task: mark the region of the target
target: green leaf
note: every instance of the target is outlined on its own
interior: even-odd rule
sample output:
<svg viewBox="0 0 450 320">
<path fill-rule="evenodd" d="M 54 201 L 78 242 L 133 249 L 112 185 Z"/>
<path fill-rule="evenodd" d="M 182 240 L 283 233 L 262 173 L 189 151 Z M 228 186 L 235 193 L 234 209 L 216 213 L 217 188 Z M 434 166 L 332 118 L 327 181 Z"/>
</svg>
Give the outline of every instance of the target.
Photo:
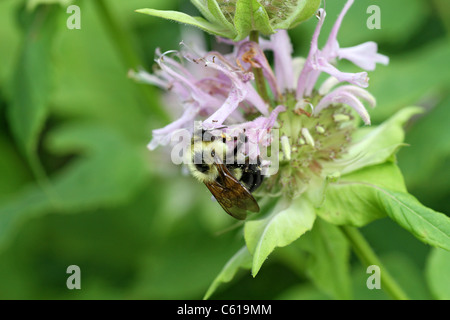
<svg viewBox="0 0 450 320">
<path fill-rule="evenodd" d="M 206 4 L 204 0 L 191 0 L 191 2 L 200 12 L 208 21 L 212 22 L 216 20 L 216 17 L 209 11 L 207 3 Z"/>
<path fill-rule="evenodd" d="M 349 260 L 350 256 L 350 252 L 349 245 L 345 237 L 337 227 L 322 220 L 318 219 L 314 224 L 313 229 L 307 233 L 297 242 L 300 247 L 309 253 L 306 263 L 306 273 L 315 285 L 323 292 L 336 299 L 351 299 L 352 295 L 351 291 L 350 270 Z"/>
<path fill-rule="evenodd" d="M 226 28 L 231 30 L 235 30 L 233 24 L 229 21 L 227 19 L 224 15 L 219 6 L 216 0 L 208 0 L 207 3 L 208 8 L 207 6 L 208 11 L 214 18 L 217 23 L 219 23 Z"/>
<path fill-rule="evenodd" d="M 403 143 L 405 137 L 403 126 L 411 117 L 423 111 L 423 109 L 418 107 L 407 107 L 398 112 L 389 119 L 380 125 L 374 128 L 363 128 L 357 131 L 354 137 L 354 142 L 347 153 L 343 158 L 342 162 L 351 161 L 351 164 L 345 167 L 341 172 L 345 174 L 367 166 L 383 163 L 394 154 Z M 351 159 L 357 159 L 356 161 Z"/>
<path fill-rule="evenodd" d="M 383 164 L 367 167 L 343 176 L 339 180 L 329 183 L 325 194 L 325 198 L 321 206 L 317 210 L 317 214 L 324 219 L 332 224 L 343 225 L 348 224 L 359 227 L 367 224 L 372 221 L 385 216 L 384 210 L 379 204 L 377 186 L 384 187 L 393 190 L 406 192 L 406 190 L 401 172 L 395 164 L 391 162 L 387 162 Z"/>
<path fill-rule="evenodd" d="M 450 252 L 440 249 L 434 248 L 431 252 L 428 258 L 426 268 L 426 276 L 429 287 L 431 291 L 435 298 L 445 300 L 450 300 L 450 272 L 449 274 L 450 266 Z"/>
<path fill-rule="evenodd" d="M 206 300 L 214 293 L 221 283 L 226 283 L 231 281 L 234 277 L 240 268 L 250 269 L 252 264 L 252 257 L 249 252 L 246 246 L 245 246 L 239 250 L 226 264 L 218 275 L 214 280 L 208 289 L 203 299 Z"/>
<path fill-rule="evenodd" d="M 306 232 L 312 228 L 316 215 L 312 206 L 308 200 L 304 198 L 298 198 L 291 203 L 285 200 L 280 200 L 272 211 L 267 217 L 257 220 L 249 221 L 245 224 L 244 231 L 244 235 L 247 246 L 253 256 L 252 271 L 253 276 L 256 276 L 263 263 L 271 252 L 277 247 L 283 247 L 293 242 Z"/>
<path fill-rule="evenodd" d="M 310 18 L 318 9 L 322 0 L 299 0 L 296 5 L 292 7 L 291 11 L 285 13 L 286 17 L 279 22 L 274 24 L 272 29 L 291 29 L 293 28 L 302 22 Z"/>
<path fill-rule="evenodd" d="M 275 32 L 273 28 L 271 27 L 268 14 L 262 5 L 256 0 L 237 0 L 236 5 L 236 9 L 234 19 L 234 24 L 236 29 L 237 35 L 233 41 L 238 41 L 242 40 L 248 36 L 251 31 L 255 30 L 260 32 L 265 35 L 269 35 Z"/>
<path fill-rule="evenodd" d="M 180 12 L 174 11 L 168 11 L 149 9 L 140 9 L 135 11 L 137 12 L 145 14 L 166 19 L 175 21 L 181 23 L 191 25 L 197 27 L 206 32 L 219 36 L 230 38 L 235 38 L 235 31 L 231 29 L 227 29 L 220 25 L 215 24 L 208 21 L 201 17 L 193 17 L 189 15 Z"/>
<path fill-rule="evenodd" d="M 143 154 L 133 145 L 116 132 L 100 125 L 73 123 L 52 132 L 49 141 L 52 151 L 65 154 L 81 153 L 83 156 L 71 162 L 51 178 L 51 190 L 44 190 L 33 184 L 0 204 L 0 244 L 3 245 L 19 224 L 25 220 L 36 215 L 52 212 L 68 213 L 105 206 L 111 206 L 121 204 L 135 194 L 144 181 L 146 170 Z"/>
<path fill-rule="evenodd" d="M 380 204 L 382 205 L 388 216 L 419 239 L 425 243 L 448 250 L 450 250 L 450 218 L 443 214 L 435 211 L 422 205 L 416 198 L 411 195 L 404 192 L 398 192 L 379 187 L 374 186 L 378 194 Z"/>
<path fill-rule="evenodd" d="M 47 6 L 42 6 L 32 13 L 26 14 L 25 17 L 28 23 L 22 49 L 14 72 L 11 84 L 11 100 L 7 110 L 7 114 L 10 126 L 14 136 L 19 146 L 28 159 L 32 162 L 34 158 L 37 146 L 39 135 L 45 121 L 48 111 L 48 105 L 51 89 L 51 52 L 54 36 L 57 29 L 58 16 L 57 7 Z"/>
</svg>

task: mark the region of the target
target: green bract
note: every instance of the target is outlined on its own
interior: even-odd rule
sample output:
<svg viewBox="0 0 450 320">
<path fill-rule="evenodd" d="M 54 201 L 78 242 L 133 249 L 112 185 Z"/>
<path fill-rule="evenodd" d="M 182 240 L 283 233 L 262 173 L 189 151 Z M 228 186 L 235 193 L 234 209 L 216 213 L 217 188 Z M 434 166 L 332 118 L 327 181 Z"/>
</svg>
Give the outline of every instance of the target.
<svg viewBox="0 0 450 320">
<path fill-rule="evenodd" d="M 142 13 L 175 21 L 197 27 L 211 34 L 231 39 L 235 41 L 240 41 L 247 37 L 251 31 L 257 31 L 265 35 L 273 34 L 278 29 L 288 29 L 292 28 L 311 17 L 318 8 L 320 4 L 320 0 L 295 0 L 281 1 L 273 0 L 269 1 L 247 0 L 224 1 L 222 0 L 190 0 L 205 17 L 193 17 L 182 12 L 150 9 L 140 9 L 135 12 Z"/>
</svg>

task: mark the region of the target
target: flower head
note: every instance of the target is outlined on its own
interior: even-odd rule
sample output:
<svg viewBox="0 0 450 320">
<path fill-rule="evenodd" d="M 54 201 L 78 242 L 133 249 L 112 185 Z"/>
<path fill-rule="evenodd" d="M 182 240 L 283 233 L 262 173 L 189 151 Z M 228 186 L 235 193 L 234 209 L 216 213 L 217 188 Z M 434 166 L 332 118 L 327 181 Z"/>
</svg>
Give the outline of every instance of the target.
<svg viewBox="0 0 450 320">
<path fill-rule="evenodd" d="M 183 128 L 192 134 L 194 120 L 202 120 L 203 130 L 217 129 L 224 133 L 239 129 L 246 133 L 248 143 L 255 145 L 252 151 L 243 151 L 246 156 L 256 157 L 261 156 L 261 147 L 266 147 L 273 141 L 272 128 L 279 128 L 281 172 L 267 180 L 264 191 L 275 194 L 281 190 L 295 197 L 304 192 L 312 179 L 326 172 L 327 164 L 333 164 L 346 153 L 351 144 L 353 131 L 357 128 L 356 116 L 360 117 L 366 125 L 370 124 L 370 117 L 364 103 L 374 108 L 376 100 L 365 88 L 369 85 L 367 72 L 375 68 L 376 63 L 388 64 L 388 58 L 378 53 L 375 42 L 367 42 L 351 48 L 340 48 L 337 37 L 342 20 L 354 1 L 348 0 L 336 21 L 323 49 L 318 49 L 318 39 L 327 14 L 320 8 L 316 15 L 318 23 L 312 38 L 310 51 L 306 59 L 292 57 L 292 46 L 286 30 L 279 30 L 268 39 L 261 38 L 256 42 L 244 39 L 236 43 L 221 37 L 217 40 L 234 46 L 230 54 L 194 50 L 182 42 L 182 51 L 170 51 L 163 54 L 157 51 L 157 69 L 152 75 L 142 70 L 131 74 L 134 78 L 166 89 L 178 98 L 181 117 L 165 127 L 153 131 L 153 137 L 149 145 L 150 149 L 169 144 L 173 133 Z M 255 69 L 260 69 L 270 92 L 271 101 L 265 101 L 255 87 Z M 335 65 L 336 59 L 347 59 L 366 71 L 352 73 L 340 71 Z M 265 51 L 272 51 L 274 56 L 273 69 L 266 57 Z M 317 81 L 322 72 L 329 74 L 329 78 L 318 86 Z"/>
</svg>

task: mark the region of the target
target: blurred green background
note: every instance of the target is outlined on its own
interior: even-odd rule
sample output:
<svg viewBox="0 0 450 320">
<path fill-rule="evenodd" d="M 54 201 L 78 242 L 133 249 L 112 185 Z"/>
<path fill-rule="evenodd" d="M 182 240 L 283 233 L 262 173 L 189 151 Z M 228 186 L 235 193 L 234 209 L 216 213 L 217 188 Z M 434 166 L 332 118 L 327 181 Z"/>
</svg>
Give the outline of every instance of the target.
<svg viewBox="0 0 450 320">
<path fill-rule="evenodd" d="M 208 190 L 188 176 L 182 175 L 180 168 L 170 163 L 168 151 L 161 148 L 150 153 L 146 148 L 152 130 L 168 123 L 170 116 L 161 90 L 135 83 L 127 77 L 127 71 L 140 65 L 151 71 L 156 47 L 164 51 L 178 48 L 187 27 L 135 13 L 137 8 L 175 9 L 190 13 L 196 13 L 188 1 L 164 0 L 79 0 L 72 2 L 81 8 L 81 30 L 69 30 L 66 26 L 68 0 L 0 0 L 0 299 L 201 299 L 210 284 L 226 262 L 243 244 L 241 229 L 211 200 Z M 398 159 L 410 192 L 424 204 L 441 212 L 450 213 L 450 90 L 450 2 L 445 0 L 389 0 L 367 1 L 357 0 L 346 17 L 338 37 L 342 48 L 371 40 L 378 41 L 380 52 L 392 58 L 390 65 L 370 73 L 370 90 L 378 100 L 377 108 L 370 111 L 374 123 L 380 123 L 402 107 L 415 104 L 425 107 L 427 112 L 413 120 L 407 127 L 407 146 L 400 151 Z M 436 298 L 440 289 L 427 284 L 430 249 L 390 220 L 382 219 L 362 228 L 363 233 L 412 298 Z M 316 289 L 299 269 L 293 247 L 275 250 L 254 280 L 248 271 L 243 271 L 229 284 L 223 286 L 211 297 L 215 299 L 299 299 L 330 298 Z M 368 290 L 365 285 L 368 276 L 360 263 L 352 257 L 353 297 L 359 299 L 387 299 L 382 291 Z M 316 20 L 312 19 L 290 31 L 296 55 L 306 55 Z M 381 9 L 381 30 L 370 30 L 366 27 L 367 7 L 376 3 Z M 326 2 L 327 18 L 323 33 L 327 34 L 345 1 L 330 0 Z M 81 269 L 81 290 L 68 290 L 66 286 L 68 265 L 78 265 Z M 343 69 L 352 70 L 353 66 L 342 62 Z M 208 44 L 214 46 L 211 36 L 206 38 Z"/>
</svg>

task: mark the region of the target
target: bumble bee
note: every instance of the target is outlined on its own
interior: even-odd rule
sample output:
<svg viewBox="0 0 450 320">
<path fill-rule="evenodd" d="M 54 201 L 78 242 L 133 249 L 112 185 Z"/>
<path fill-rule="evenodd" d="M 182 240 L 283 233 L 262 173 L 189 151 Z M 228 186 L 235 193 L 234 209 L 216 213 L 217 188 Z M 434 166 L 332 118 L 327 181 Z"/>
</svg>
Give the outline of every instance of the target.
<svg viewBox="0 0 450 320">
<path fill-rule="evenodd" d="M 244 220 L 247 215 L 247 210 L 253 212 L 259 212 L 260 209 L 258 204 L 251 193 L 260 186 L 264 177 L 261 172 L 261 166 L 260 159 L 257 157 L 257 164 L 252 164 L 247 157 L 244 163 L 239 164 L 236 157 L 239 146 L 238 142 L 233 150 L 233 163 L 226 163 L 225 158 L 228 152 L 227 145 L 227 141 L 228 137 L 222 133 L 219 137 L 214 136 L 210 136 L 211 139 L 204 139 L 205 135 L 208 135 L 208 131 L 202 130 L 202 137 L 196 136 L 192 138 L 190 157 L 189 161 L 187 161 L 189 170 L 194 177 L 201 182 L 203 182 L 222 207 L 228 214 L 239 220 Z"/>
</svg>

